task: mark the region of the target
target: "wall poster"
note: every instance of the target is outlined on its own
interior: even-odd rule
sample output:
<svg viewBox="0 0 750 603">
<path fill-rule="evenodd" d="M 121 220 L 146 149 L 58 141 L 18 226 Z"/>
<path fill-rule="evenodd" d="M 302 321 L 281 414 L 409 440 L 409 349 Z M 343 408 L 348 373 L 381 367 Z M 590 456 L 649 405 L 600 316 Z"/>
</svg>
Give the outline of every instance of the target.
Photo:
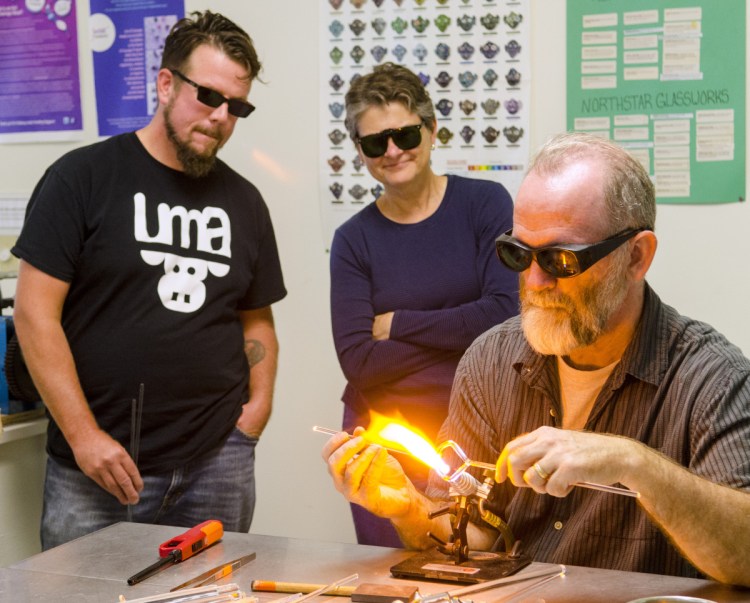
<svg viewBox="0 0 750 603">
<path fill-rule="evenodd" d="M 32 142 L 70 140 L 80 140 L 83 136 L 76 14 L 75 0 L 59 0 L 53 3 L 42 0 L 0 0 L 0 114 L 0 142 Z"/>
<path fill-rule="evenodd" d="M 157 107 L 155 82 L 160 65 L 164 41 L 174 23 L 185 15 L 184 0 L 90 0 L 91 9 L 90 24 L 90 34 L 93 57 L 99 136 L 108 136 L 136 130 L 148 124 Z"/>
<path fill-rule="evenodd" d="M 567 2 L 567 125 L 569 130 L 590 131 L 613 140 L 629 150 L 648 170 L 655 184 L 658 203 L 708 204 L 744 201 L 746 186 L 745 161 L 746 138 L 745 109 L 746 97 L 745 0 L 576 0 Z"/>
<path fill-rule="evenodd" d="M 437 148 L 432 154 L 433 170 L 439 174 L 449 173 L 499 181 L 515 196 L 527 165 L 529 152 L 530 70 L 530 0 L 319 0 L 321 36 L 320 105 L 320 197 L 325 240 L 330 241 L 336 227 L 380 195 L 382 187 L 367 173 L 344 126 L 344 97 L 352 77 L 370 72 L 375 65 L 389 61 L 406 66 L 422 78 L 434 103 L 437 120 Z"/>
</svg>

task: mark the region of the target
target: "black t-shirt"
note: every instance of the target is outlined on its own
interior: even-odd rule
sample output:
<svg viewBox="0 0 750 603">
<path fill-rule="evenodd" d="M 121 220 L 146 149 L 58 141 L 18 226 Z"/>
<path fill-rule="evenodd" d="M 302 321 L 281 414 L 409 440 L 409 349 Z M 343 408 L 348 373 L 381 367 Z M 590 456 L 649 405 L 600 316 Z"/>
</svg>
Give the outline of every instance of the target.
<svg viewBox="0 0 750 603">
<path fill-rule="evenodd" d="M 138 468 L 147 473 L 165 471 L 206 454 L 221 444 L 231 431 L 248 397 L 248 368 L 238 311 L 265 307 L 286 296 L 273 229 L 267 207 L 257 189 L 220 160 L 209 176 L 196 179 L 160 164 L 150 156 L 133 132 L 67 153 L 47 170 L 31 197 L 25 224 L 12 253 L 48 274 L 71 284 L 61 318 L 83 389 L 100 426 L 128 449 L 131 437 L 131 408 L 141 383 L 145 384 Z M 73 454 L 53 421 L 48 431 L 48 452 L 59 461 L 74 465 Z"/>
</svg>

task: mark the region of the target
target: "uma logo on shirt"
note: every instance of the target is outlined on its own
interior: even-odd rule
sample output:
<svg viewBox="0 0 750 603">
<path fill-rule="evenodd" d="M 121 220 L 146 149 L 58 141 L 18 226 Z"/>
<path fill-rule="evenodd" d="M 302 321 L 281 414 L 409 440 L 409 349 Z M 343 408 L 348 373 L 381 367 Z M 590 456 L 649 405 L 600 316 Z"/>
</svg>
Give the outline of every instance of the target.
<svg viewBox="0 0 750 603">
<path fill-rule="evenodd" d="M 166 245 L 176 245 L 187 250 L 192 249 L 231 258 L 231 232 L 229 216 L 223 209 L 208 206 L 201 211 L 187 209 L 181 206 L 171 207 L 164 202 L 157 206 L 158 228 L 155 236 L 149 236 L 146 218 L 146 199 L 144 194 L 138 192 L 134 197 L 134 234 L 136 241 L 143 243 L 156 243 Z M 152 250 L 141 250 L 141 256 L 145 262 L 153 266 L 164 265 L 165 274 L 160 279 L 158 285 L 159 298 L 167 309 L 185 313 L 194 312 L 202 306 L 206 298 L 206 288 L 204 282 L 210 272 L 215 277 L 225 277 L 229 271 L 229 264 Z M 175 220 L 179 226 L 179 241 L 173 241 Z M 191 227 L 196 236 L 195 242 L 191 241 Z"/>
</svg>

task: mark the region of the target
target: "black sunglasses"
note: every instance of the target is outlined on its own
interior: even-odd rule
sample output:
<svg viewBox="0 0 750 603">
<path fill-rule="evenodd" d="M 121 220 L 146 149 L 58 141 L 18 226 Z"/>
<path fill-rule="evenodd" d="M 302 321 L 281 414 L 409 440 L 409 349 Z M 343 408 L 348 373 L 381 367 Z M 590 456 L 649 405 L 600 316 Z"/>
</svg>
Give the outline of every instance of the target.
<svg viewBox="0 0 750 603">
<path fill-rule="evenodd" d="M 396 146 L 402 150 L 408 150 L 416 148 L 420 144 L 422 139 L 420 130 L 423 124 L 421 123 L 417 125 L 412 125 L 394 129 L 387 129 L 378 133 L 361 137 L 357 137 L 356 141 L 360 146 L 363 152 L 367 157 L 374 158 L 380 157 L 386 153 L 388 146 L 388 139 L 391 138 Z"/>
<path fill-rule="evenodd" d="M 197 97 L 198 101 L 210 107 L 215 108 L 226 102 L 228 106 L 228 111 L 231 115 L 242 118 L 246 117 L 252 113 L 256 108 L 248 102 L 238 99 L 229 99 L 212 89 L 198 84 L 187 77 L 178 70 L 169 68 L 169 71 L 197 90 Z"/>
<path fill-rule="evenodd" d="M 576 276 L 582 273 L 616 249 L 628 240 L 647 228 L 638 228 L 619 233 L 598 243 L 561 245 L 538 248 L 531 248 L 511 236 L 512 229 L 498 237 L 495 242 L 497 256 L 504 265 L 515 272 L 521 272 L 530 267 L 532 260 L 536 260 L 541 269 L 556 278 L 567 278 Z"/>
</svg>

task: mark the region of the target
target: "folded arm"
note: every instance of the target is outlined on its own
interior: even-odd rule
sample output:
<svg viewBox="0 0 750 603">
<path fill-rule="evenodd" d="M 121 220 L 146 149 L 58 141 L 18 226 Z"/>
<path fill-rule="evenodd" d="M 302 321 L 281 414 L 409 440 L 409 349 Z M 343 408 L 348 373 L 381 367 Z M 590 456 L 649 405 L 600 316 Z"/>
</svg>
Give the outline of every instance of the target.
<svg viewBox="0 0 750 603">
<path fill-rule="evenodd" d="M 416 344 L 389 339 L 379 340 L 375 338 L 373 331 L 376 319 L 376 313 L 373 304 L 372 284 L 369 276 L 353 255 L 341 242 L 337 242 L 332 251 L 331 268 L 331 314 L 334 342 L 342 371 L 349 382 L 362 390 L 399 379 L 434 365 L 456 354 L 451 351 L 434 349 Z"/>
</svg>

